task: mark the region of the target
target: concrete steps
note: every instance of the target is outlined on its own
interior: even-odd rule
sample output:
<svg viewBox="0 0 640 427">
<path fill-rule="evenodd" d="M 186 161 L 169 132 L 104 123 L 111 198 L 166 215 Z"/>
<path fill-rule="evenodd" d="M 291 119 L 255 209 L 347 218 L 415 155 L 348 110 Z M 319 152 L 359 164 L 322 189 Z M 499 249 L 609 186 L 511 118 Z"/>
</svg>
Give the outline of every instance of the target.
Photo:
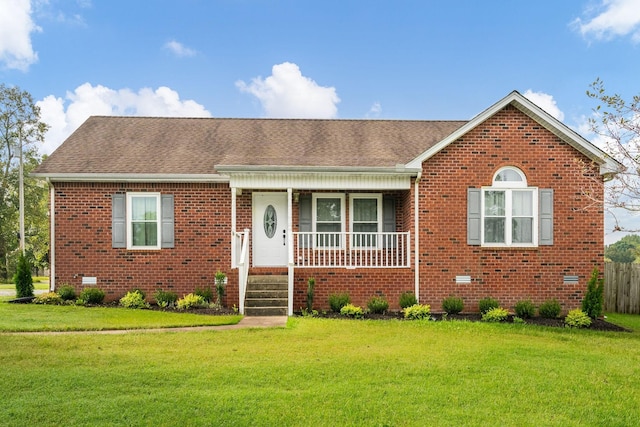
<svg viewBox="0 0 640 427">
<path fill-rule="evenodd" d="M 253 275 L 248 277 L 247 289 L 245 299 L 245 315 L 250 316 L 280 316 L 287 315 L 288 303 L 288 276 L 276 275 Z"/>
</svg>

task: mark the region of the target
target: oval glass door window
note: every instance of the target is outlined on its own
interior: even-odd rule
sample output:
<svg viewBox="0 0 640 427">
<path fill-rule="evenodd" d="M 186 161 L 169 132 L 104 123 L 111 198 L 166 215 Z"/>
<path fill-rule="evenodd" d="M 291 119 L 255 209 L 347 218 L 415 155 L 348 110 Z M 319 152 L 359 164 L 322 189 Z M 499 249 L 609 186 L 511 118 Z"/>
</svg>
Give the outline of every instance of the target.
<svg viewBox="0 0 640 427">
<path fill-rule="evenodd" d="M 272 205 L 268 205 L 265 210 L 263 221 L 264 225 L 264 229 L 265 233 L 268 238 L 272 238 L 275 234 L 277 229 L 277 214 L 275 209 Z"/>
</svg>

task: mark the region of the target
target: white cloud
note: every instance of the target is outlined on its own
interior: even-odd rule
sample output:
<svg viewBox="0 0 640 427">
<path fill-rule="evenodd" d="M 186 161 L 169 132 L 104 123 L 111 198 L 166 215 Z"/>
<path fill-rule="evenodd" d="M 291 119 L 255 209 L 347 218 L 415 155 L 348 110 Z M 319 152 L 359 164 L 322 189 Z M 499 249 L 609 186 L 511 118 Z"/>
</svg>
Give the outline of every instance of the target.
<svg viewBox="0 0 640 427">
<path fill-rule="evenodd" d="M 545 111 L 552 116 L 560 121 L 564 121 L 564 114 L 558 107 L 555 100 L 554 101 L 553 96 L 542 92 L 534 92 L 529 88 L 523 95 L 528 99 L 534 103 Z"/>
<path fill-rule="evenodd" d="M 572 22 L 572 26 L 580 32 L 583 37 L 592 37 L 598 40 L 609 40 L 615 37 L 620 37 L 630 35 L 633 43 L 640 43 L 640 2 L 637 0 L 601 0 L 601 2 L 596 8 L 591 8 L 585 12 L 585 19 L 577 18 Z"/>
<path fill-rule="evenodd" d="M 337 105 L 340 101 L 334 87 L 322 87 L 310 78 L 303 76 L 297 64 L 286 62 L 272 67 L 272 75 L 266 78 L 256 77 L 248 84 L 243 81 L 237 81 L 236 85 L 241 91 L 255 96 L 260 102 L 267 117 L 306 118 L 333 118 L 337 116 Z"/>
<path fill-rule="evenodd" d="M 0 3 L 0 61 L 6 68 L 27 71 L 29 66 L 38 61 L 38 55 L 33 49 L 30 36 L 32 32 L 42 31 L 32 20 L 32 14 L 31 5 L 29 0 L 2 0 Z"/>
<path fill-rule="evenodd" d="M 90 116 L 96 115 L 155 116 L 183 117 L 211 117 L 210 113 L 201 105 L 192 100 L 181 100 L 177 92 L 167 87 L 160 87 L 155 90 L 144 88 L 136 92 L 126 89 L 115 90 L 99 85 L 93 86 L 88 82 L 76 88 L 73 92 L 67 92 L 65 99 L 49 95 L 37 103 L 41 110 L 41 120 L 51 126 L 46 135 L 45 142 L 41 150 L 42 153 L 50 154 L 74 131 Z"/>
<path fill-rule="evenodd" d="M 379 117 L 382 111 L 382 107 L 380 103 L 381 102 L 374 102 L 366 115 L 367 118 L 375 117 Z"/>
<path fill-rule="evenodd" d="M 197 54 L 195 50 L 188 48 L 181 43 L 174 40 L 170 40 L 172 41 L 167 42 L 163 47 L 168 50 L 173 54 L 178 57 L 191 57 Z"/>
</svg>

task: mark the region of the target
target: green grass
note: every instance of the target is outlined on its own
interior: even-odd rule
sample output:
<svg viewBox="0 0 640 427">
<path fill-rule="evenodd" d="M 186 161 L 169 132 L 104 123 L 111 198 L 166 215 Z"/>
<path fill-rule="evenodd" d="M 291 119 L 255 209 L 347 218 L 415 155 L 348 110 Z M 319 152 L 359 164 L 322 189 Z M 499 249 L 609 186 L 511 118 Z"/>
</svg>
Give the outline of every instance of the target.
<svg viewBox="0 0 640 427">
<path fill-rule="evenodd" d="M 486 425 L 527 426 L 638 425 L 640 420 L 640 334 L 545 328 L 527 325 L 448 322 L 365 321 L 329 319 L 291 318 L 287 328 L 147 334 L 135 332 L 123 335 L 0 335 L 3 365 L 0 375 L 3 399 L 0 425 L 66 425 L 195 425 L 265 426 L 332 425 L 361 426 L 398 425 L 481 426 Z M 628 327 L 640 324 L 640 316 L 613 315 L 609 318 Z"/>
<path fill-rule="evenodd" d="M 243 316 L 212 316 L 186 313 L 99 307 L 63 306 L 27 304 L 10 304 L 0 300 L 0 331 L 62 331 L 85 330 L 162 328 L 190 326 L 237 324 Z"/>
</svg>

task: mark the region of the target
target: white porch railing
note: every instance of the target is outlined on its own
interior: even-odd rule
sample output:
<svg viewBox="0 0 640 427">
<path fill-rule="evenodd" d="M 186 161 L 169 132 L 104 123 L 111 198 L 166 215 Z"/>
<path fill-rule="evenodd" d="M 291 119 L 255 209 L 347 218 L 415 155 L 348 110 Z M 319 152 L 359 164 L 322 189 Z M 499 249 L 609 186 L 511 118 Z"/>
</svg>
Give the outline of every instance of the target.
<svg viewBox="0 0 640 427">
<path fill-rule="evenodd" d="M 249 269 L 249 252 L 250 230 L 245 228 L 244 232 L 232 232 L 232 268 L 238 268 L 239 286 L 239 310 L 240 314 L 244 314 L 244 309 L 247 280 Z"/>
<path fill-rule="evenodd" d="M 293 262 L 296 268 L 327 267 L 364 268 L 410 268 L 410 251 L 411 245 L 409 232 L 380 232 L 374 233 L 352 232 L 294 232 Z"/>
</svg>

